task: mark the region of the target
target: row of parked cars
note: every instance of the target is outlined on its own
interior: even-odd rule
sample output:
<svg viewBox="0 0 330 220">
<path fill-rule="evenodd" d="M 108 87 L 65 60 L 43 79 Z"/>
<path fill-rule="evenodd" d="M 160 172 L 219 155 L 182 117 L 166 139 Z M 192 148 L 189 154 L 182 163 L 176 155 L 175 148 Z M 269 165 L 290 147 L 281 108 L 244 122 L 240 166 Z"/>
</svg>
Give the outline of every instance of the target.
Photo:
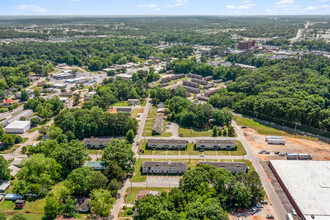
<svg viewBox="0 0 330 220">
<path fill-rule="evenodd" d="M 248 210 L 247 211 L 249 215 L 253 215 L 260 211 L 264 206 L 264 205 L 268 204 L 268 201 L 266 200 L 262 200 L 264 201 L 260 201 L 260 203 L 256 204 L 255 207 L 253 207 Z M 245 212 L 247 210 L 242 209 L 238 209 L 237 211 L 236 209 L 236 212 L 241 213 Z M 267 215 L 266 218 L 269 219 L 274 219 L 274 216 L 272 215 Z M 239 218 L 236 220 L 244 220 L 244 218 Z"/>
</svg>

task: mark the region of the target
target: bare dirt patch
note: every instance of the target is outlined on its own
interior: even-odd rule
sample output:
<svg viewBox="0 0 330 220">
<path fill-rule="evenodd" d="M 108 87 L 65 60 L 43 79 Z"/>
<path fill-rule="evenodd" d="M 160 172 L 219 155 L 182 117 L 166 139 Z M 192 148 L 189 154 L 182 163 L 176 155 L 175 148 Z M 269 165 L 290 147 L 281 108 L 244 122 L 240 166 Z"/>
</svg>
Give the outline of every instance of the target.
<svg viewBox="0 0 330 220">
<path fill-rule="evenodd" d="M 330 145 L 326 143 L 319 141 L 307 139 L 299 138 L 292 137 L 292 135 L 288 136 L 282 136 L 286 141 L 286 145 L 269 145 L 265 140 L 266 135 L 261 135 L 251 128 L 243 129 L 247 141 L 253 146 L 254 153 L 263 160 L 268 160 L 275 159 L 282 160 L 287 158 L 279 156 L 273 153 L 275 152 L 279 152 L 283 153 L 287 152 L 294 153 L 307 153 L 313 156 L 313 160 L 330 160 Z M 271 153 L 269 154 L 257 154 L 261 149 L 265 149 Z"/>
</svg>

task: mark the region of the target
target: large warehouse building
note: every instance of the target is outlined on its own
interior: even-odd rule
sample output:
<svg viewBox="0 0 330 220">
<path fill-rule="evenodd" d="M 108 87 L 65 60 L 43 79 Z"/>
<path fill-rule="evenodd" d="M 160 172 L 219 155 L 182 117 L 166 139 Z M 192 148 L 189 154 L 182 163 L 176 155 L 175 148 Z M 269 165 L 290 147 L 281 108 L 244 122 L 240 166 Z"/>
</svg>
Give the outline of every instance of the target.
<svg viewBox="0 0 330 220">
<path fill-rule="evenodd" d="M 275 160 L 270 160 L 270 167 L 278 180 L 301 219 L 306 220 L 330 220 L 330 204 L 329 200 L 330 196 L 330 161 L 297 161 Z"/>
<path fill-rule="evenodd" d="M 8 125 L 5 128 L 5 129 L 7 133 L 16 134 L 22 134 L 26 132 L 30 129 L 31 125 L 31 122 L 29 121 L 15 121 L 13 122 L 12 122 Z"/>
</svg>

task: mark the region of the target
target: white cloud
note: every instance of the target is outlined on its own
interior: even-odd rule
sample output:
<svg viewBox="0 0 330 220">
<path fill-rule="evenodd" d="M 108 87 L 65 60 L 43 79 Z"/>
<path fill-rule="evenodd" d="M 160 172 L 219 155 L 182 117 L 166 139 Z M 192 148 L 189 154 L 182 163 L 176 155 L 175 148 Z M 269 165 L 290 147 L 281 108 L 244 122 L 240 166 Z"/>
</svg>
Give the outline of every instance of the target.
<svg viewBox="0 0 330 220">
<path fill-rule="evenodd" d="M 161 11 L 161 8 L 156 8 L 155 11 Z"/>
<path fill-rule="evenodd" d="M 293 4 L 294 2 L 294 0 L 282 0 L 275 3 L 277 5 L 289 4 Z"/>
<path fill-rule="evenodd" d="M 235 9 L 237 8 L 233 5 L 227 5 L 226 8 L 231 9 Z"/>
<path fill-rule="evenodd" d="M 239 5 L 240 6 L 228 5 L 225 7 L 228 9 L 235 9 L 239 10 L 248 9 L 253 6 L 257 6 L 256 5 L 255 3 L 250 3 L 250 1 L 244 1 L 242 2 L 247 4 Z M 238 13 L 237 11 L 234 13 Z"/>
<path fill-rule="evenodd" d="M 45 8 L 40 7 L 36 5 L 19 5 L 15 7 L 15 8 L 25 12 L 30 12 L 40 14 L 46 13 L 47 11 L 47 9 Z"/>
<path fill-rule="evenodd" d="M 324 9 L 322 10 L 326 9 L 324 10 L 329 9 L 330 9 L 330 5 L 322 5 L 320 6 L 310 6 L 304 9 L 303 11 L 312 11 L 321 10 Z"/>
<path fill-rule="evenodd" d="M 143 8 L 145 7 L 148 8 L 155 8 L 158 6 L 155 4 L 141 4 L 137 6 Z"/>
<path fill-rule="evenodd" d="M 176 0 L 174 4 L 170 4 L 165 7 L 171 8 L 181 6 L 188 2 L 188 0 Z"/>
<path fill-rule="evenodd" d="M 81 0 L 69 0 L 72 2 L 79 2 Z"/>
<path fill-rule="evenodd" d="M 246 4 L 251 2 L 247 0 L 246 0 L 245 0 L 242 2 Z"/>
</svg>

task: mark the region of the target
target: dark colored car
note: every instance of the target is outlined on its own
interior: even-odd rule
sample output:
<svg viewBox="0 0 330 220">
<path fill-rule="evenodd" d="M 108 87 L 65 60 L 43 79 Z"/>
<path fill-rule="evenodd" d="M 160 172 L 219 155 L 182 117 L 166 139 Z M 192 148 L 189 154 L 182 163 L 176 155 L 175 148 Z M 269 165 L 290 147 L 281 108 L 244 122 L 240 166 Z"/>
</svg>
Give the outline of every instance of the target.
<svg viewBox="0 0 330 220">
<path fill-rule="evenodd" d="M 266 218 L 269 219 L 274 219 L 274 216 L 270 215 L 267 215 Z"/>
</svg>

